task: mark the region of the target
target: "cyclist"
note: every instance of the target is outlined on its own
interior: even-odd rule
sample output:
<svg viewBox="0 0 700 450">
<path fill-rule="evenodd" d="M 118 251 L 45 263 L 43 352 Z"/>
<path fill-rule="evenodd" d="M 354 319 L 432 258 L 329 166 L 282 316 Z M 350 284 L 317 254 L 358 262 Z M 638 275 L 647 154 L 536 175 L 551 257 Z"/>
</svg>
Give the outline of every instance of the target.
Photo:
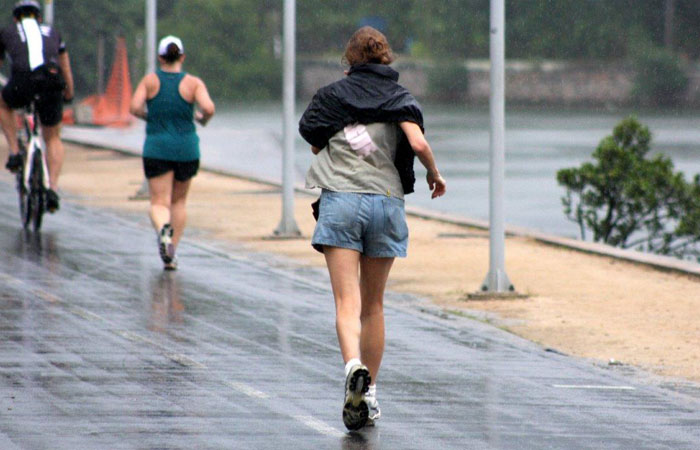
<svg viewBox="0 0 700 450">
<path fill-rule="evenodd" d="M 70 101 L 73 97 L 73 80 L 69 57 L 65 44 L 60 35 L 54 28 L 41 22 L 41 8 L 39 2 L 34 0 L 21 0 L 16 3 L 13 9 L 14 23 L 0 31 L 0 65 L 4 62 L 5 54 L 9 55 L 11 62 L 11 74 L 0 98 L 0 122 L 10 150 L 10 154 L 5 167 L 14 173 L 21 168 L 22 162 L 17 141 L 17 125 L 13 110 L 25 107 L 34 101 L 42 128 L 42 135 L 47 147 L 47 158 L 50 184 L 47 194 L 47 210 L 53 212 L 59 209 L 59 198 L 57 194 L 58 181 L 64 157 L 64 149 L 60 137 L 60 128 L 63 112 L 63 101 Z"/>
<path fill-rule="evenodd" d="M 132 98 L 130 108 L 132 114 L 146 121 L 146 137 L 143 148 L 143 168 L 149 184 L 150 200 L 150 218 L 157 233 L 159 251 L 165 270 L 176 270 L 175 250 L 184 230 L 186 219 L 186 199 L 192 179 L 198 171 L 200 154 L 199 141 L 193 120 L 205 126 L 215 111 L 215 106 L 203 81 L 199 78 L 181 71 L 185 57 L 182 41 L 175 36 L 166 36 L 159 42 L 158 53 L 160 68 L 154 73 L 147 74 L 139 83 Z"/>
</svg>

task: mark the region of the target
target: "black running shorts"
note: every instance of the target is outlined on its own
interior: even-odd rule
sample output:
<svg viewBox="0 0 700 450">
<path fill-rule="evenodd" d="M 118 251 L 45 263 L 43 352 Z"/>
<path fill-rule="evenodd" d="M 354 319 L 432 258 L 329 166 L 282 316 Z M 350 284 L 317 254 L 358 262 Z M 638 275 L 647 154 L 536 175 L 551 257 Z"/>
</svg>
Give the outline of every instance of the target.
<svg viewBox="0 0 700 450">
<path fill-rule="evenodd" d="M 188 161 L 184 162 L 180 161 L 173 161 L 153 158 L 143 157 L 143 163 L 144 171 L 146 178 L 151 178 L 159 176 L 173 170 L 175 180 L 182 182 L 186 181 L 195 176 L 199 168 L 199 160 Z"/>
<path fill-rule="evenodd" d="M 34 98 L 35 92 L 38 97 L 35 102 L 35 105 L 39 118 L 41 124 L 47 126 L 55 126 L 61 122 L 63 114 L 63 93 L 59 90 L 51 90 L 36 92 L 36 87 L 32 81 L 30 72 L 13 72 L 7 84 L 2 90 L 2 97 L 6 104 L 12 109 L 19 109 L 28 106 Z"/>
</svg>

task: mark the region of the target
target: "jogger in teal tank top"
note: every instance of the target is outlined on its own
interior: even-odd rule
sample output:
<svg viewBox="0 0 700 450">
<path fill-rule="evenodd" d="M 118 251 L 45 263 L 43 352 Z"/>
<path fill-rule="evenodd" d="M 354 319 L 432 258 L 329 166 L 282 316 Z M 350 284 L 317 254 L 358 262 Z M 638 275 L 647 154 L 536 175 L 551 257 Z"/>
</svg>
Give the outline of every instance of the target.
<svg viewBox="0 0 700 450">
<path fill-rule="evenodd" d="M 158 49 L 160 69 L 144 77 L 137 87 L 131 102 L 131 113 L 146 121 L 146 137 L 143 149 L 144 172 L 149 184 L 150 200 L 150 219 L 157 233 L 158 250 L 166 270 L 175 270 L 177 266 L 176 249 L 183 233 L 186 221 L 186 199 L 192 179 L 198 172 L 200 153 L 194 120 L 205 126 L 214 113 L 215 107 L 202 80 L 181 71 L 185 56 L 181 39 L 169 35 L 160 41 Z"/>
<path fill-rule="evenodd" d="M 179 93 L 179 85 L 186 76 L 185 72 L 166 72 L 159 69 L 156 73 L 161 86 L 155 97 L 147 100 L 147 106 L 148 114 L 146 130 L 146 137 L 143 149 L 143 157 L 175 161 L 193 161 L 200 159 L 199 141 L 193 121 L 194 113 L 194 104 L 186 102 Z"/>
</svg>

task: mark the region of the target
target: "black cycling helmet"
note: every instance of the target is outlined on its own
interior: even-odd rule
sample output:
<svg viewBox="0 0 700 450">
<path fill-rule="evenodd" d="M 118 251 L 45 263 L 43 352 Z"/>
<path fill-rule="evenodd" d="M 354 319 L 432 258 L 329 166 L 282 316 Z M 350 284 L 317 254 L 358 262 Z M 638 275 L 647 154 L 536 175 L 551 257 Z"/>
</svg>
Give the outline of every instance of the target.
<svg viewBox="0 0 700 450">
<path fill-rule="evenodd" d="M 18 19 L 24 16 L 32 16 L 38 17 L 41 11 L 41 7 L 39 2 L 35 0 L 21 0 L 16 2 L 13 11 L 13 16 Z"/>
</svg>

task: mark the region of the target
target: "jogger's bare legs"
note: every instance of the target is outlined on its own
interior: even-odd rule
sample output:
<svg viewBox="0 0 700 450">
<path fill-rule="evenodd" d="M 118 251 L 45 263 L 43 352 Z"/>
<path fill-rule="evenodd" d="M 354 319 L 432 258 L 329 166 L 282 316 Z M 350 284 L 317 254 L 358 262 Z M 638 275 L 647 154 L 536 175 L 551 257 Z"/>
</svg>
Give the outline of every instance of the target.
<svg viewBox="0 0 700 450">
<path fill-rule="evenodd" d="M 336 329 L 343 361 L 346 362 L 353 358 L 360 358 L 360 340 L 361 324 L 360 320 L 361 306 L 361 299 L 359 283 L 359 252 L 347 249 L 324 246 L 324 253 L 328 268 L 336 306 Z"/>
<path fill-rule="evenodd" d="M 173 246 L 176 248 L 183 234 L 186 222 L 187 215 L 186 210 L 186 202 L 187 196 L 191 183 L 191 179 L 183 182 L 175 180 L 173 181 L 172 196 L 170 210 L 170 218 L 173 229 Z"/>
<path fill-rule="evenodd" d="M 334 247 L 324 246 L 324 253 L 329 271 L 336 305 L 336 328 L 341 352 L 344 362 L 357 357 L 367 366 L 374 381 L 376 380 L 383 354 L 384 342 L 383 293 L 394 258 L 368 258 L 360 255 L 358 251 Z"/>
<path fill-rule="evenodd" d="M 171 202 L 173 190 L 174 171 L 169 171 L 167 173 L 148 179 L 150 198 L 150 218 L 153 225 L 157 232 L 167 223 L 171 222 Z"/>
<path fill-rule="evenodd" d="M 372 258 L 361 256 L 360 261 L 360 289 L 362 302 L 360 319 L 361 323 L 360 348 L 361 360 L 368 368 L 372 377 L 372 382 L 376 383 L 384 351 L 385 333 L 385 326 L 383 310 L 383 297 L 389 273 L 395 258 Z"/>
</svg>

